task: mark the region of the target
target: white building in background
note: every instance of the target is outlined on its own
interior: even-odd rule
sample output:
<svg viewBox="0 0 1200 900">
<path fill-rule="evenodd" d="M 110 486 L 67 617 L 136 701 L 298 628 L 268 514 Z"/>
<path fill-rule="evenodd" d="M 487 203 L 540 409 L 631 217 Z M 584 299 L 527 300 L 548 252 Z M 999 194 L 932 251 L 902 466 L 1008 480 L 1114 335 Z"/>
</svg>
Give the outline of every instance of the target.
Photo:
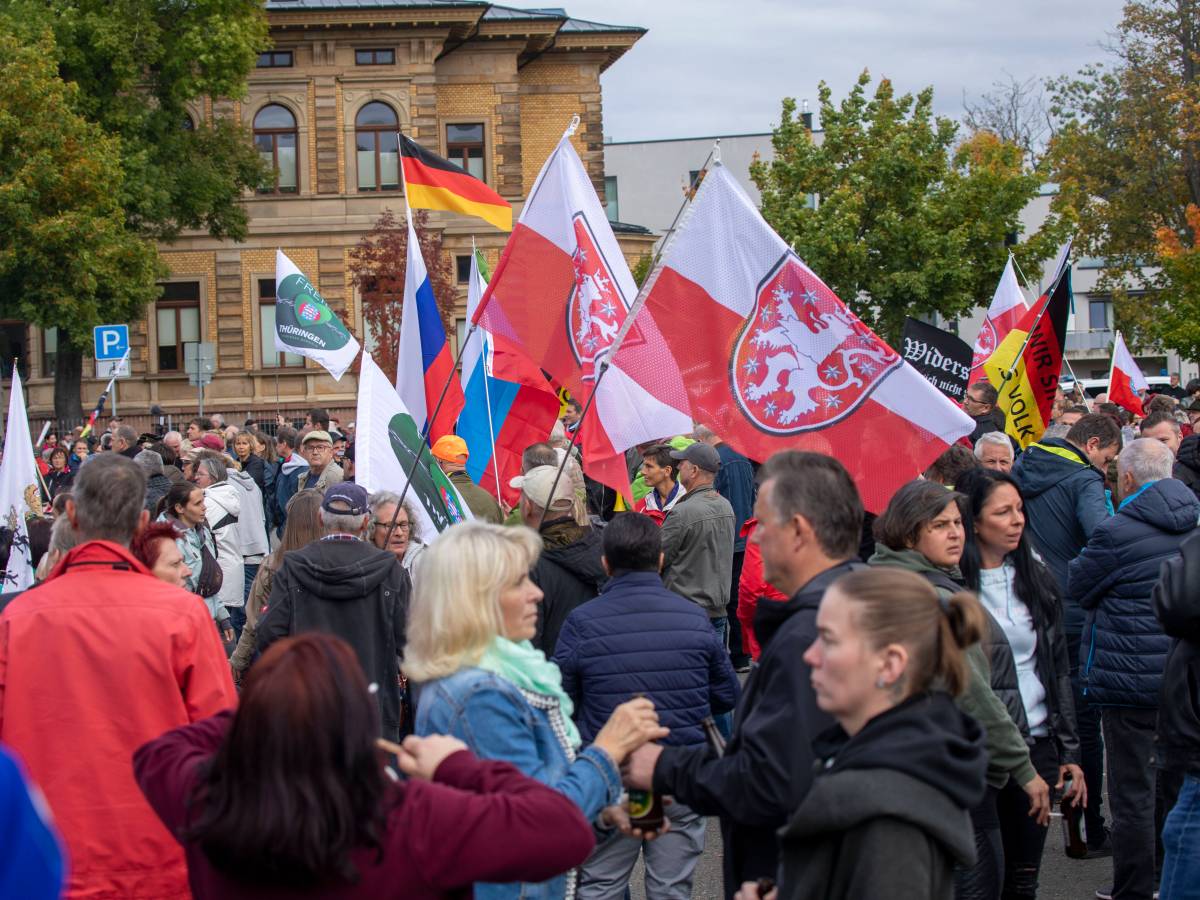
<svg viewBox="0 0 1200 900">
<path fill-rule="evenodd" d="M 722 161 L 756 205 L 762 197 L 748 175 L 753 158 L 773 159 L 772 132 L 750 134 L 604 143 L 605 183 L 608 215 L 611 220 L 643 226 L 662 236 L 670 228 L 696 170 L 702 167 L 718 136 Z M 1088 258 L 1074 259 L 1072 273 L 1075 308 L 1067 327 L 1064 371 L 1082 379 L 1108 377 L 1114 335 L 1112 296 L 1095 290 L 1103 260 Z M 1180 373 L 1184 382 L 1200 374 L 1196 361 L 1182 360 L 1176 352 L 1145 353 L 1133 346 L 1134 357 L 1147 377 Z M 1056 186 L 1047 184 L 1027 206 L 1020 216 L 1025 235 L 1034 233 L 1047 216 Z M 991 295 L 978 298 L 980 305 L 958 322 L 957 332 L 969 343 L 973 342 L 991 299 Z M 1027 299 L 1031 304 L 1048 285 L 1055 261 L 1051 258 L 1038 272 L 1027 272 Z M 819 142 L 824 134 L 815 130 L 812 137 Z"/>
</svg>

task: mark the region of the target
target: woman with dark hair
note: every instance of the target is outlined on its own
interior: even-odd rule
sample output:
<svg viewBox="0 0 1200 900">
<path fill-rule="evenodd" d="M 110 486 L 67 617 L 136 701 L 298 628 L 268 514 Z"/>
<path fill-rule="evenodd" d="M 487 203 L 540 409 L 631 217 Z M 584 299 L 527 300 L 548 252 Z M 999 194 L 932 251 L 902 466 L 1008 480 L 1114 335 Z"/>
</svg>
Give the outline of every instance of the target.
<svg viewBox="0 0 1200 900">
<path fill-rule="evenodd" d="M 65 490 L 69 490 L 74 476 L 69 467 L 67 450 L 62 447 L 56 446 L 49 452 L 49 461 L 50 469 L 44 478 L 49 495 L 51 502 L 57 494 Z"/>
<path fill-rule="evenodd" d="M 201 596 L 205 601 L 224 641 L 233 641 L 234 633 L 229 621 L 229 613 L 217 598 L 217 591 L 211 591 L 204 567 L 207 558 L 210 572 L 217 563 L 217 551 L 215 539 L 206 521 L 205 494 L 201 487 L 190 482 L 180 482 L 173 485 L 164 497 L 159 501 L 157 522 L 171 523 L 176 533 L 176 543 L 191 574 L 185 580 L 184 588 Z"/>
<path fill-rule="evenodd" d="M 970 670 L 967 687 L 957 703 L 984 727 L 988 755 L 987 794 L 971 812 L 976 844 L 976 864 L 956 872 L 956 897 L 960 900 L 994 900 L 1000 896 L 1003 861 L 1001 826 L 996 810 L 996 797 L 1011 777 L 1028 796 L 1030 814 L 1041 826 L 1049 822 L 1050 800 L 1048 784 L 1033 767 L 1026 742 L 1000 695 L 1010 696 L 1017 686 L 1017 675 L 1009 657 L 998 654 L 993 667 L 979 644 L 972 644 L 964 653 Z M 963 589 L 963 578 L 959 566 L 964 546 L 964 533 L 960 503 L 966 498 L 933 481 L 917 480 L 901 486 L 875 524 L 876 550 L 868 564 L 912 571 L 928 580 L 943 600 Z M 1004 643 L 1003 631 L 985 611 L 988 641 Z"/>
<path fill-rule="evenodd" d="M 967 587 L 977 592 L 982 603 L 1003 632 L 1006 642 L 990 641 L 987 648 L 994 667 L 1013 664 L 1017 673 L 1017 690 L 1004 697 L 1030 747 L 1031 761 L 1043 779 L 1065 793 L 1074 806 L 1086 806 L 1087 792 L 1081 769 L 1067 647 L 1062 626 L 1061 602 L 1054 577 L 1034 553 L 1027 533 L 1023 498 L 1015 480 L 1006 473 L 981 468 L 965 474 L 957 488 L 967 497 L 963 510 L 969 517 L 962 568 Z M 997 800 L 1005 862 L 1002 898 L 1035 898 L 1047 827 L 1029 818 L 1022 789 L 1012 782 L 1000 790 Z"/>
<path fill-rule="evenodd" d="M 294 495 L 287 503 L 287 519 L 279 547 L 267 556 L 259 568 L 251 587 L 246 603 L 246 623 L 230 661 L 235 683 L 239 683 L 244 672 L 249 667 L 254 655 L 258 620 L 270 596 L 274 576 L 281 566 L 285 555 L 293 550 L 299 549 L 321 538 L 324 534 L 319 517 L 322 494 L 315 490 L 305 490 Z"/>
<path fill-rule="evenodd" d="M 941 599 L 925 578 L 886 567 L 844 574 L 825 591 L 816 620 L 818 637 L 804 654 L 818 707 L 838 722 L 812 742 L 818 764 L 811 789 L 779 834 L 781 847 L 779 900 L 879 900 L 902 897 L 950 900 L 954 891 L 953 868 L 974 858 L 968 811 L 984 795 L 986 761 L 981 726 L 956 707 L 953 698 L 964 690 L 969 671 L 962 651 L 979 640 L 985 621 L 976 599 L 965 591 Z M 743 896 L 757 895 L 750 883 L 743 887 Z"/>
<path fill-rule="evenodd" d="M 377 745 L 379 714 L 354 651 L 338 637 L 309 633 L 274 643 L 247 677 L 238 708 L 169 732 L 137 750 L 133 773 L 152 808 L 185 849 L 192 892 L 196 899 L 261 897 L 348 898 L 431 898 L 466 895 L 473 881 L 543 880 L 582 862 L 594 844 L 591 828 L 570 800 L 505 763 L 478 761 L 459 740 L 439 735 L 406 739 L 397 756 L 408 781 L 388 782 Z"/>
</svg>

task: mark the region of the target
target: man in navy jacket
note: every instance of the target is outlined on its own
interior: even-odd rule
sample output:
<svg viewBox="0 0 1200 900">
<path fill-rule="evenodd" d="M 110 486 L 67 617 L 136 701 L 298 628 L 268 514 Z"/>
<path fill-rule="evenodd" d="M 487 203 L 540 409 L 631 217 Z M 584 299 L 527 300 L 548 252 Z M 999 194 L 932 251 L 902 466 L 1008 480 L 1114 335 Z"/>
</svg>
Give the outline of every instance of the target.
<svg viewBox="0 0 1200 900">
<path fill-rule="evenodd" d="M 596 599 L 571 611 L 559 635 L 553 657 L 563 674 L 563 687 L 575 704 L 575 717 L 583 740 L 590 743 L 618 705 L 640 694 L 653 700 L 660 722 L 672 731 L 664 742 L 673 746 L 704 747 L 702 719 L 733 708 L 739 693 L 739 684 L 723 645 L 702 608 L 665 588 L 659 573 L 663 559 L 660 530 L 651 518 L 638 512 L 616 515 L 603 532 L 603 565 L 610 578 Z M 690 895 L 693 871 L 704 849 L 705 818 L 678 801 L 666 809 L 672 827 L 666 834 L 645 845 L 646 895 L 651 900 Z M 579 900 L 622 897 L 643 842 L 616 832 L 601 842 L 581 870 L 578 889 Z"/>
<path fill-rule="evenodd" d="M 1088 615 L 1080 653 L 1085 696 L 1091 704 L 1100 706 L 1108 766 L 1109 795 L 1113 816 L 1114 897 L 1149 898 L 1154 890 L 1156 839 L 1174 796 L 1155 814 L 1156 792 L 1154 742 L 1162 677 L 1171 643 L 1154 614 L 1151 596 L 1164 562 L 1177 557 L 1182 543 L 1195 529 L 1200 513 L 1200 503 L 1190 489 L 1171 476 L 1174 459 L 1169 447 L 1153 439 L 1137 439 L 1125 447 L 1118 461 L 1121 501 L 1117 514 L 1097 526 L 1088 544 L 1069 569 L 1069 595 Z"/>
</svg>

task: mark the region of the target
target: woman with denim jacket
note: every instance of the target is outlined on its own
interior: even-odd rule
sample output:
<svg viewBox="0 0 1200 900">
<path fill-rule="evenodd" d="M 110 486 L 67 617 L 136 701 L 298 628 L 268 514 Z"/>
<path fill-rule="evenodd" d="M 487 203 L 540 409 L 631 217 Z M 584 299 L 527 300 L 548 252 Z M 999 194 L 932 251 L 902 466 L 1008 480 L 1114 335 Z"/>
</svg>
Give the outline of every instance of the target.
<svg viewBox="0 0 1200 900">
<path fill-rule="evenodd" d="M 405 672 L 418 686 L 415 728 L 418 735 L 447 734 L 460 738 L 480 758 L 502 760 L 561 792 L 577 805 L 586 818 L 608 827 L 624 819 L 616 808 L 622 791 L 619 767 L 627 755 L 642 744 L 666 736 L 648 699 L 632 699 L 617 708 L 591 745 L 584 749 L 572 717 L 573 705 L 562 688 L 560 670 L 531 645 L 542 591 L 528 577 L 542 544 L 530 529 L 469 522 L 450 527 L 426 549 L 415 577 L 404 662 Z M 538 884 L 479 884 L 474 887 L 477 900 L 506 900 L 510 898 L 573 898 L 575 891 L 574 870 Z"/>
</svg>

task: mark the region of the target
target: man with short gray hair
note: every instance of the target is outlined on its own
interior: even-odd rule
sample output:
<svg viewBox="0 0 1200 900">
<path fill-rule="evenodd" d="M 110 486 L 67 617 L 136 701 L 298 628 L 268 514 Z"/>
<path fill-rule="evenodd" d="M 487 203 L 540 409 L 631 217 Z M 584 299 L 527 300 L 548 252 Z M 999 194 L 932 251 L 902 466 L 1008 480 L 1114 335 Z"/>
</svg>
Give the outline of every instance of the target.
<svg viewBox="0 0 1200 900">
<path fill-rule="evenodd" d="M 1014 459 L 1014 450 L 1010 440 L 1004 433 L 993 431 L 981 435 L 974 447 L 974 454 L 983 468 L 1006 473 L 1010 472 Z"/>
<path fill-rule="evenodd" d="M 411 588 L 409 577 L 394 554 L 365 541 L 369 514 L 368 493 L 358 484 L 343 482 L 327 488 L 319 511 L 324 537 L 286 555 L 273 580 L 267 606 L 257 626 L 257 647 L 261 653 L 278 639 L 302 632 L 318 631 L 339 636 L 353 647 L 369 680 L 377 684 L 384 738 L 397 740 L 400 732 L 402 699 L 399 686 L 399 663 L 403 652 L 408 604 Z"/>
<path fill-rule="evenodd" d="M 117 427 L 112 439 L 112 450 L 128 458 L 132 459 L 142 450 L 138 444 L 138 435 L 136 430 L 130 426 L 121 424 Z"/>
<path fill-rule="evenodd" d="M 187 868 L 182 847 L 162 825 L 133 780 L 130 761 L 135 750 L 163 733 L 216 714 L 237 704 L 229 667 L 209 611 L 199 597 L 156 578 L 127 548 L 130 541 L 149 519 L 143 507 L 146 476 L 130 459 L 112 453 L 97 455 L 78 471 L 64 514 L 79 539 L 41 584 L 17 596 L 0 614 L 0 740 L 19 754 L 53 810 L 71 862 L 65 896 L 189 897 Z"/>
<path fill-rule="evenodd" d="M 1158 784 L 1166 802 L 1156 818 L 1155 768 L 1152 758 L 1162 676 L 1171 644 L 1153 612 L 1152 593 L 1164 562 L 1178 557 L 1181 543 L 1195 531 L 1200 512 L 1200 501 L 1185 484 L 1171 477 L 1174 458 L 1168 446 L 1153 438 L 1140 438 L 1125 446 L 1118 459 L 1120 505 L 1115 515 L 1097 526 L 1083 551 L 1069 566 L 1068 596 L 1087 613 L 1080 655 L 1081 676 L 1089 703 L 1100 707 L 1107 762 L 1112 825 L 1114 896 L 1150 897 L 1154 889 L 1156 842 L 1165 813 L 1174 805 L 1173 784 Z"/>
</svg>

